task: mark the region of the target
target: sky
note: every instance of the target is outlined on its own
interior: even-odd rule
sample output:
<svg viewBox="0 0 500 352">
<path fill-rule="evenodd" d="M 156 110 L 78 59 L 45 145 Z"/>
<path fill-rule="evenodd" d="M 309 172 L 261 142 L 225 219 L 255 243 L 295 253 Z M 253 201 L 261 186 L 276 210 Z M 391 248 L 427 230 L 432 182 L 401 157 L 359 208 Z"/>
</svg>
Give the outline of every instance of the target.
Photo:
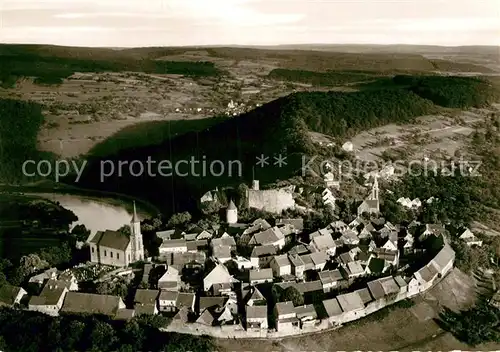
<svg viewBox="0 0 500 352">
<path fill-rule="evenodd" d="M 0 0 L 0 43 L 32 43 L 99 47 L 176 46 L 203 45 L 264 45 L 318 43 L 345 44 L 398 44 L 461 45 L 500 45 L 500 0 Z"/>
</svg>

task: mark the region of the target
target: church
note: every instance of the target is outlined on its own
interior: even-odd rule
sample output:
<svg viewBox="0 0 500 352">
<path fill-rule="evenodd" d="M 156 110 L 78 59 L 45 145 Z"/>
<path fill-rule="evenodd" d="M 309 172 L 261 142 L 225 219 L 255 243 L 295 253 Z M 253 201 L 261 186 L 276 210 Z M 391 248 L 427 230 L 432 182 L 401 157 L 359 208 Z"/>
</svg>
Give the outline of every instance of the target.
<svg viewBox="0 0 500 352">
<path fill-rule="evenodd" d="M 144 259 L 144 255 L 143 240 L 140 227 L 140 222 L 136 210 L 135 201 L 133 215 L 130 225 L 130 236 L 121 232 L 109 230 L 103 231 L 99 231 L 89 237 L 88 242 L 90 249 L 91 262 L 106 265 L 110 265 L 120 267 L 126 267 L 130 264 Z"/>
</svg>

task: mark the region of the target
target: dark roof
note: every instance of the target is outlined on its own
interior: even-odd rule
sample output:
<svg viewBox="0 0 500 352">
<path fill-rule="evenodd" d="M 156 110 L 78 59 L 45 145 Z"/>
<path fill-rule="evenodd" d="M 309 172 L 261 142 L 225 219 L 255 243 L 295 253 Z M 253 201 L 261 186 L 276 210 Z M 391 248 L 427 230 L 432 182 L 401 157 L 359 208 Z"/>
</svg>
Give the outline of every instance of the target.
<svg viewBox="0 0 500 352">
<path fill-rule="evenodd" d="M 7 284 L 0 286 L 0 304 L 2 303 L 8 305 L 13 305 L 18 294 L 21 289 L 20 287 L 14 286 Z"/>
<path fill-rule="evenodd" d="M 215 306 L 223 307 L 228 299 L 227 297 L 220 297 L 214 296 L 216 297 L 200 297 L 199 304 L 199 308 L 200 312 L 203 311 L 208 308 L 217 307 Z"/>
<path fill-rule="evenodd" d="M 59 280 L 50 279 L 45 285 L 41 292 L 39 296 L 32 296 L 29 302 L 29 305 L 56 305 L 59 300 L 64 293 L 66 288 L 67 283 L 63 281 Z"/>
<path fill-rule="evenodd" d="M 128 320 L 132 319 L 135 315 L 135 310 L 133 309 L 118 309 L 116 315 L 115 314 L 115 319 L 120 320 Z"/>
<path fill-rule="evenodd" d="M 179 293 L 177 297 L 176 306 L 176 307 L 180 309 L 184 307 L 188 308 L 192 308 L 195 298 L 195 294 L 193 293 Z"/>
<path fill-rule="evenodd" d="M 61 310 L 62 312 L 75 313 L 102 314 L 114 317 L 117 312 L 121 298 L 117 296 L 93 294 L 76 292 L 68 292 L 65 297 L 63 306 Z"/>
<path fill-rule="evenodd" d="M 159 290 L 137 289 L 134 301 L 137 303 L 146 304 L 150 303 L 154 303 L 158 297 L 159 293 Z"/>
<path fill-rule="evenodd" d="M 276 248 L 272 245 L 264 245 L 260 246 L 257 246 L 253 248 L 251 255 L 251 257 L 257 257 L 275 255 L 276 253 Z"/>
<path fill-rule="evenodd" d="M 103 232 L 101 231 L 97 232 L 90 242 L 102 246 L 114 249 L 119 250 L 125 251 L 130 242 L 130 238 L 125 234 L 118 231 L 107 230 Z"/>
<path fill-rule="evenodd" d="M 139 316 L 140 315 L 151 315 L 155 314 L 156 306 L 156 304 L 154 303 L 149 303 L 147 304 L 139 304 L 135 306 L 135 314 Z"/>
</svg>

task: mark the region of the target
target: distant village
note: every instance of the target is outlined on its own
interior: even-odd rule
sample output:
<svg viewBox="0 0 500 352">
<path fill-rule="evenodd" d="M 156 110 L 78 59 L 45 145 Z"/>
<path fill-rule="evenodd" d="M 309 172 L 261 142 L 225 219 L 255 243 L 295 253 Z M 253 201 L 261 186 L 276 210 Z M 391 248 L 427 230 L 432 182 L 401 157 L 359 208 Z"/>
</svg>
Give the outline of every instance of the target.
<svg viewBox="0 0 500 352">
<path fill-rule="evenodd" d="M 29 299 L 27 309 L 55 316 L 64 313 L 103 314 L 113 319 L 127 320 L 142 314 L 160 314 L 172 318 L 164 330 L 220 337 L 275 337 L 299 334 L 333 328 L 368 315 L 387 306 L 422 293 L 440 281 L 454 266 L 455 254 L 448 243 L 446 227 L 440 224 L 421 224 L 415 221 L 404 225 L 387 222 L 380 212 L 378 177 L 373 177 L 370 193 L 358 207 L 355 219 L 347 223 L 339 219 L 311 233 L 305 233 L 303 218 L 279 218 L 272 224 L 261 218 L 240 224 L 235 201 L 228 200 L 225 223 L 192 233 L 173 229 L 155 233 L 161 241 L 158 257 L 146 258 L 139 219 L 134 206 L 129 235 L 116 231 L 106 230 L 91 234 L 87 240 L 90 262 L 62 272 L 52 268 L 30 278 L 29 283 L 38 287 L 40 292 Z M 79 284 L 88 274 L 103 282 L 138 274 L 143 277 L 135 292 L 132 306 L 127 306 L 120 296 L 95 294 L 79 292 Z M 256 179 L 247 193 L 249 206 L 277 213 L 295 205 L 289 189 L 260 190 Z M 17 306 L 27 291 L 22 287 L 5 286 L 0 294 L 3 305 Z M 336 201 L 332 187 L 327 186 L 322 195 L 326 205 L 334 210 Z M 460 238 L 471 246 L 483 243 L 467 228 Z M 421 201 L 402 198 L 397 201 L 406 208 L 419 208 Z M 217 202 L 217 192 L 209 191 L 201 197 L 200 202 Z"/>
</svg>

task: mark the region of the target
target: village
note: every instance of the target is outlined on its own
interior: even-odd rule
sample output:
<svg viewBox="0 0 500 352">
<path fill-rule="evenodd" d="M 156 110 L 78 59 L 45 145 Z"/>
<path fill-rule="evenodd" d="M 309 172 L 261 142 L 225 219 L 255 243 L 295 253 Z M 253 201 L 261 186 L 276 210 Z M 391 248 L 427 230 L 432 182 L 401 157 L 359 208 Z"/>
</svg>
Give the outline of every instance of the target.
<svg viewBox="0 0 500 352">
<path fill-rule="evenodd" d="M 238 210 L 232 199 L 227 206 L 225 224 L 195 233 L 187 233 L 176 229 L 156 232 L 156 236 L 161 240 L 158 257 L 145 257 L 140 221 L 135 209 L 129 226 L 130 234 L 108 230 L 91 234 L 87 240 L 90 262 L 62 272 L 53 268 L 31 277 L 28 284 L 38 286 L 38 295 L 32 295 L 23 307 L 20 301 L 26 301 L 27 289 L 8 285 L 2 288 L 2 304 L 56 316 L 62 313 L 77 314 L 102 314 L 112 319 L 129 320 L 138 315 L 163 315 L 170 318 L 166 331 L 236 338 L 288 336 L 334 328 L 426 291 L 442 279 L 454 267 L 455 253 L 448 243 L 445 225 L 438 224 L 421 224 L 416 221 L 406 224 L 392 224 L 384 219 L 380 211 L 378 177 L 373 177 L 370 195 L 359 205 L 356 218 L 348 223 L 339 219 L 312 233 L 304 233 L 303 218 L 281 218 L 273 224 L 260 218 L 248 223 L 238 223 Z M 134 306 L 126 305 L 121 296 L 79 292 L 79 283 L 90 275 L 100 282 L 132 279 L 136 275 L 141 276 L 133 300 Z M 295 205 L 289 189 L 260 190 L 256 179 L 246 194 L 250 206 L 278 213 Z M 471 246 L 481 246 L 481 241 L 468 229 L 464 229 L 461 239 Z M 336 199 L 328 186 L 322 195 L 326 205 L 333 209 Z M 407 208 L 419 208 L 420 200 L 398 199 L 398 203 Z M 202 203 L 218 201 L 216 192 L 208 191 L 201 199 Z"/>
</svg>

